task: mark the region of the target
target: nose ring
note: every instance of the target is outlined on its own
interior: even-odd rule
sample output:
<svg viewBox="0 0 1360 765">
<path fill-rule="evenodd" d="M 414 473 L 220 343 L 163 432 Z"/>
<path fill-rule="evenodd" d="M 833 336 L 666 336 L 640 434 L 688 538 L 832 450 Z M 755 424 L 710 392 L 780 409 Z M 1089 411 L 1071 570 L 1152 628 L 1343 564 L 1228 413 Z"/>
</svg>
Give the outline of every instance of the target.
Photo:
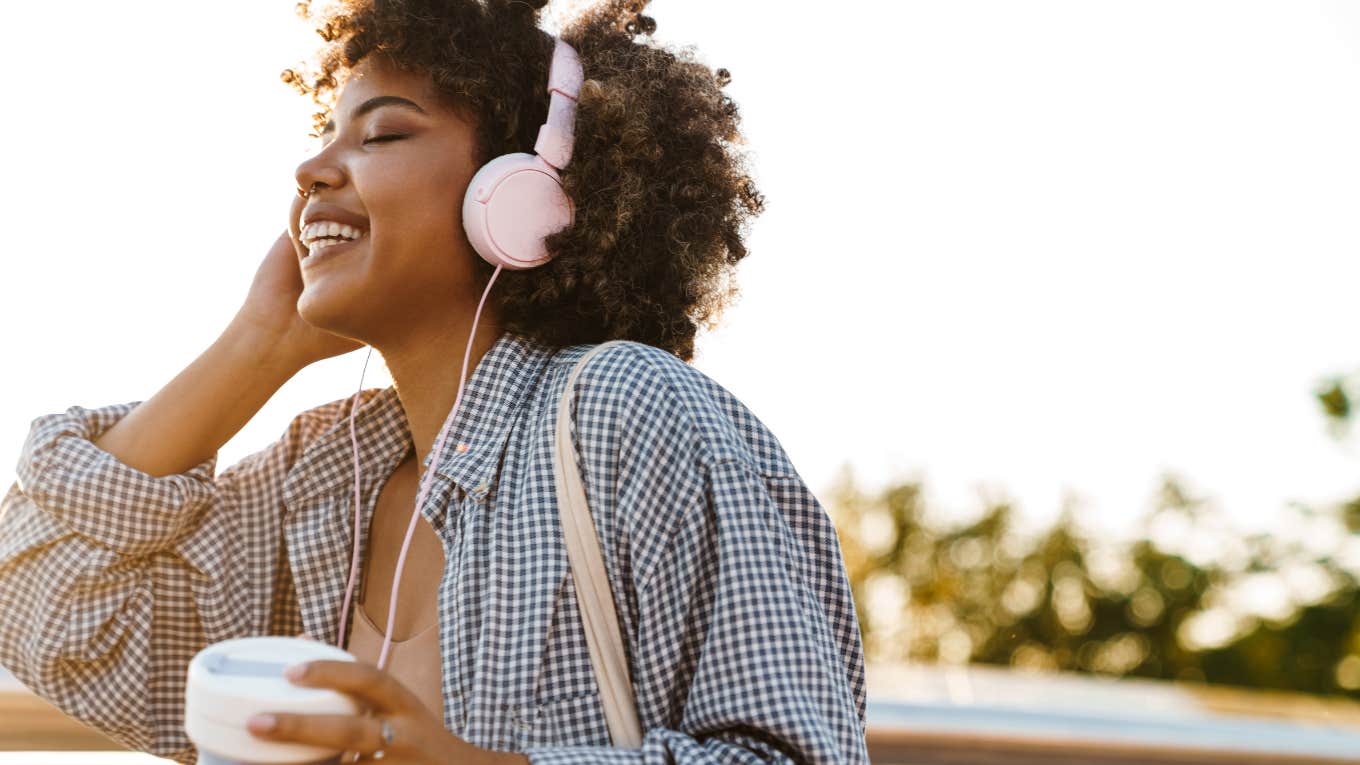
<svg viewBox="0 0 1360 765">
<path fill-rule="evenodd" d="M 300 188 L 296 189 L 299 196 L 305 199 L 309 198 L 314 193 L 317 183 L 314 182 L 305 191 Z"/>
</svg>

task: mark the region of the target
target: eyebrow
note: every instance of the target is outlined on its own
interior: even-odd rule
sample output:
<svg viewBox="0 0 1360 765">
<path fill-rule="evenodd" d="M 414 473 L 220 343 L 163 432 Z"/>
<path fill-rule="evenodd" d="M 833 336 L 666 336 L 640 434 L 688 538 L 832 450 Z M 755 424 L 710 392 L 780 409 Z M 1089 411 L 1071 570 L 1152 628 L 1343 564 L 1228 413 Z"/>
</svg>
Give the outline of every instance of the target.
<svg viewBox="0 0 1360 765">
<path fill-rule="evenodd" d="M 399 106 L 406 109 L 413 110 L 419 113 L 429 115 L 426 111 L 413 101 L 398 96 L 384 95 L 369 99 L 358 106 L 352 111 L 350 117 L 351 121 L 356 120 L 368 113 L 384 106 Z M 324 134 L 334 131 L 334 121 L 332 119 L 327 121 L 321 132 Z"/>
</svg>

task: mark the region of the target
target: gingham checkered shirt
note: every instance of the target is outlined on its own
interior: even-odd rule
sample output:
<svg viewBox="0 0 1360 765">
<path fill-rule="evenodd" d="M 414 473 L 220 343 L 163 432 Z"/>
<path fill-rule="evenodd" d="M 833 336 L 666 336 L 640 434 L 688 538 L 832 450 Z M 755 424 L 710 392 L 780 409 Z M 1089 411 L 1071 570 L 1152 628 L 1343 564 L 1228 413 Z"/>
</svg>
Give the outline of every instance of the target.
<svg viewBox="0 0 1360 765">
<path fill-rule="evenodd" d="M 559 521 L 551 456 L 557 402 L 572 366 L 590 346 L 555 349 L 507 332 L 476 366 L 447 444 L 467 443 L 466 452 L 446 447 L 421 513 L 443 541 L 446 561 L 439 597 L 445 726 L 481 748 L 526 753 L 535 765 L 578 763 L 867 762 L 864 738 L 865 690 L 861 641 L 835 529 L 769 430 L 725 388 L 664 350 L 623 342 L 592 359 L 577 381 L 572 430 L 620 621 L 644 736 L 641 749 L 612 748 L 579 614 Z M 126 466 L 90 442 L 141 402 L 87 409 L 79 406 L 34 420 L 17 466 L 18 478 L 0 504 L 0 662 L 38 695 L 129 747 L 190 763 L 196 755 L 182 728 L 184 684 L 188 659 L 211 642 L 250 635 L 307 633 L 334 643 L 351 554 L 353 473 L 347 397 L 298 414 L 278 441 L 214 476 L 216 455 L 182 474 L 154 477 Z M 363 390 L 357 414 L 364 529 L 382 485 L 411 447 L 410 430 L 394 388 Z"/>
</svg>

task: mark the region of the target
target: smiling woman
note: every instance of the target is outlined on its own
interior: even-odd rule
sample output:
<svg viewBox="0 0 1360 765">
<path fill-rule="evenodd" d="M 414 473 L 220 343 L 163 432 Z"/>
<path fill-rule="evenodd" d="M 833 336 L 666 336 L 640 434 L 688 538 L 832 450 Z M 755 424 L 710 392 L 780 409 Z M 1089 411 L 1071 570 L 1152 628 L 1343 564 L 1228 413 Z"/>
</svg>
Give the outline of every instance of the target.
<svg viewBox="0 0 1360 765">
<path fill-rule="evenodd" d="M 217 342 L 149 401 L 91 409 L 77 406 L 34 420 L 13 485 L 0 508 L 0 662 L 40 695 L 124 744 L 189 763 L 197 756 L 183 728 L 186 663 L 206 645 L 245 636 L 305 634 L 347 648 L 361 662 L 313 663 L 295 682 L 332 687 L 358 698 L 374 716 L 266 714 L 249 725 L 252 735 L 416 763 L 757 762 L 864 762 L 865 678 L 859 631 L 834 527 L 772 433 L 732 393 L 690 365 L 696 332 L 719 313 L 734 291 L 733 268 L 746 254 L 742 228 L 762 203 L 743 167 L 736 106 L 721 93 L 728 74 L 656 45 L 642 3 L 609 0 L 587 10 L 556 39 L 537 28 L 542 0 L 353 0 L 316 19 L 327 44 L 314 69 L 284 76 L 320 104 L 318 150 L 297 167 L 289 227 L 264 258 L 244 303 Z M 396 383 L 302 411 L 272 445 L 215 475 L 216 452 L 292 376 L 310 364 L 366 345 L 381 353 Z M 574 579 L 558 505 L 587 506 L 600 546 L 603 588 L 587 589 Z M 593 625 L 615 616 L 621 683 L 597 684 Z M 519 184 L 514 167 L 537 189 L 475 229 L 470 209 Z M 570 454 L 579 463 L 579 491 L 562 499 L 553 465 Z M 613 701 L 631 694 L 637 725 L 620 734 Z M 511 239 L 544 256 L 516 261 L 497 253 Z M 462 371 L 450 361 L 466 339 Z"/>
<path fill-rule="evenodd" d="M 637 0 L 609 0 L 586 10 L 563 34 L 588 64 L 576 114 L 574 158 L 562 180 L 569 197 L 577 202 L 578 222 L 549 239 L 554 261 L 532 274 L 505 273 L 495 304 L 506 328 L 560 346 L 626 336 L 691 360 L 696 331 L 717 319 L 737 290 L 730 271 L 747 253 L 742 236 L 750 218 L 764 206 L 739 151 L 738 107 L 721 92 L 731 75 L 638 40 L 656 28 Z M 532 146 L 548 112 L 542 89 L 552 42 L 545 34 L 513 34 L 534 24 L 539 3 L 488 3 L 453 3 L 355 3 L 324 19 L 321 30 L 330 44 L 315 67 L 287 69 L 283 78 L 317 101 L 316 128 L 363 151 L 365 160 L 416 130 L 428 131 L 430 112 L 444 112 L 445 130 L 454 130 L 455 114 L 469 132 L 454 155 L 470 150 L 475 164 Z M 404 89 L 390 94 L 370 85 L 339 110 L 335 101 L 339 82 L 354 83 L 354 74 L 400 79 Z M 473 259 L 483 284 L 493 269 Z M 423 154 L 421 149 L 403 149 L 394 162 Z M 489 19 L 503 27 L 500 34 L 484 28 Z M 395 96 L 411 103 L 387 109 Z"/>
</svg>

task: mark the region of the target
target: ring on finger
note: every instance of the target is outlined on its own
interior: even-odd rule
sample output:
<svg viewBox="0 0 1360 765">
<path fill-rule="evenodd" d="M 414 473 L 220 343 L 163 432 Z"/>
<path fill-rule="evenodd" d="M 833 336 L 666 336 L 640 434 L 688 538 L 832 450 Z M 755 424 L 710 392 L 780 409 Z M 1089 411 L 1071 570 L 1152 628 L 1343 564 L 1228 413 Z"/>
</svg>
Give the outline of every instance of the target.
<svg viewBox="0 0 1360 765">
<path fill-rule="evenodd" d="M 372 755 L 372 759 L 382 759 L 385 755 L 385 750 L 391 747 L 394 739 L 394 731 L 389 720 L 385 718 L 379 718 L 380 727 L 379 732 L 382 743 L 380 748 L 375 751 Z"/>
</svg>

